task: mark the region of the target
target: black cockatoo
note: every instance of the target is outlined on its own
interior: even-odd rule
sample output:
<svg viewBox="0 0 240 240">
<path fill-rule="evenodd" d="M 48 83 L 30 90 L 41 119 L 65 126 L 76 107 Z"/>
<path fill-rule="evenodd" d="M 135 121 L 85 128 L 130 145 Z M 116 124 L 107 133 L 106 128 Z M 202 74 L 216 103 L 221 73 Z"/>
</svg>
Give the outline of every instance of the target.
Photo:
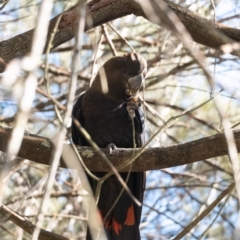
<svg viewBox="0 0 240 240">
<path fill-rule="evenodd" d="M 147 65 L 145 59 L 136 53 L 132 53 L 122 56 L 114 57 L 107 61 L 97 75 L 90 88 L 83 94 L 79 98 L 74 106 L 72 115 L 85 129 L 100 148 L 104 148 L 110 145 L 119 148 L 132 148 L 135 141 L 135 147 L 139 147 L 143 146 L 144 114 L 138 96 L 139 89 L 141 88 L 147 69 Z M 104 182 L 101 189 L 98 206 L 102 219 L 105 219 L 103 223 L 109 240 L 140 240 L 140 236 L 139 227 L 141 215 L 141 207 L 137 206 L 125 191 L 124 191 L 116 204 L 109 214 L 107 214 L 122 190 L 122 186 L 114 175 Z M 137 199 L 142 203 L 143 197 L 145 181 L 145 176 L 143 172 L 131 172 L 127 184 L 129 188 Z M 75 145 L 90 146 L 73 122 L 72 127 L 72 138 Z M 93 179 L 89 177 L 90 183 L 94 193 L 96 187 L 96 183 Z M 107 83 L 107 91 L 103 94 L 102 87 L 103 82 Z M 102 177 L 106 173 L 98 172 L 94 172 L 95 176 Z M 121 177 L 125 180 L 128 173 L 121 173 Z M 133 142 L 133 126 L 134 124 L 135 140 Z M 86 239 L 91 239 L 89 232 Z M 100 74 L 104 68 L 105 74 Z"/>
</svg>

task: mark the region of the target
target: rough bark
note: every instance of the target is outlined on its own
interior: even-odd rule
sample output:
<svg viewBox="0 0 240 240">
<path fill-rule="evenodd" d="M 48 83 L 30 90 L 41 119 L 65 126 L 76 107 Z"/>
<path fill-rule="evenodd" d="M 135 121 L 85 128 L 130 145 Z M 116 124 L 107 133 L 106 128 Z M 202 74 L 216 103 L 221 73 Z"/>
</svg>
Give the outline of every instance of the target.
<svg viewBox="0 0 240 240">
<path fill-rule="evenodd" d="M 169 8 L 176 13 L 176 14 L 183 23 L 191 35 L 194 41 L 209 47 L 217 49 L 220 49 L 221 45 L 229 42 L 240 41 L 240 29 L 231 28 L 222 24 L 205 19 L 182 7 L 167 0 L 161 3 L 162 4 L 166 3 Z M 138 16 L 147 17 L 142 10 L 140 5 L 133 0 L 103 0 L 99 1 L 92 1 L 87 4 L 86 26 L 85 31 L 112 20 L 131 14 Z M 18 35 L 10 39 L 0 42 L 0 72 L 3 72 L 7 63 L 12 59 L 18 57 L 22 57 L 28 53 L 29 53 L 31 46 L 31 42 L 34 29 Z M 78 13 L 74 7 L 62 13 L 59 27 L 52 44 L 51 49 L 55 48 L 58 46 L 74 37 L 74 31 L 76 24 L 77 15 Z M 48 40 L 49 39 L 57 20 L 58 16 L 57 16 L 50 21 Z M 238 51 L 233 54 L 239 55 Z"/>
<path fill-rule="evenodd" d="M 5 220 L 10 220 L 13 222 L 18 226 L 31 235 L 32 235 L 35 228 L 35 225 L 34 225 L 29 221 L 25 218 L 20 215 L 16 212 L 7 207 L 2 204 L 0 206 L 0 215 L 2 220 L 7 221 Z M 41 240 L 47 240 L 51 239 L 52 240 L 69 240 L 69 238 L 64 237 L 60 235 L 41 229 L 39 235 L 38 239 Z"/>
<path fill-rule="evenodd" d="M 228 154 L 227 143 L 224 134 L 217 134 L 212 136 L 181 144 L 158 148 L 147 148 L 134 162 L 132 168 L 133 171 L 143 171 L 166 168 L 176 166 L 187 164 L 215 157 L 226 155 Z M 51 161 L 51 157 L 54 152 L 54 147 L 49 139 L 35 136 L 24 136 L 20 150 L 18 154 L 19 157 L 28 159 L 37 163 L 49 165 Z M 108 166 L 99 154 L 91 147 L 78 147 L 78 151 L 89 169 L 93 171 L 101 171 L 105 172 L 110 170 L 109 166 Z M 108 149 L 102 149 L 102 150 L 116 167 L 130 159 L 131 159 L 134 149 L 118 149 L 118 151 L 110 154 Z M 10 135 L 10 131 L 0 128 L 0 151 L 6 151 L 8 140 Z M 234 132 L 235 141 L 238 151 L 240 153 L 240 130 Z M 60 167 L 67 167 L 62 159 L 61 162 Z M 65 154 L 67 154 L 68 149 L 65 143 Z M 140 149 L 137 149 L 134 154 L 137 154 Z M 127 171 L 127 168 L 120 170 L 121 171 Z"/>
<path fill-rule="evenodd" d="M 231 28 L 223 24 L 212 21 L 202 17 L 187 9 L 171 2 L 167 0 L 164 0 L 168 6 L 178 17 L 182 22 L 192 37 L 194 41 L 203 45 L 216 49 L 220 49 L 221 45 L 237 41 L 238 43 L 240 40 L 240 30 L 235 28 Z"/>
</svg>

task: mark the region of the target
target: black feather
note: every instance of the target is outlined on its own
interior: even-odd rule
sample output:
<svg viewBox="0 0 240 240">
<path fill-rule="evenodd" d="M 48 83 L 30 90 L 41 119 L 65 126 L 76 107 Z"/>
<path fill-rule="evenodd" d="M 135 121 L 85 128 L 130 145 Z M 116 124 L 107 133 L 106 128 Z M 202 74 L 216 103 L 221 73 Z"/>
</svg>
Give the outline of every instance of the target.
<svg viewBox="0 0 240 240">
<path fill-rule="evenodd" d="M 145 75 L 146 69 L 146 61 L 140 56 L 136 54 L 129 54 L 123 57 L 116 57 L 109 60 L 104 66 L 109 91 L 106 95 L 102 93 L 100 75 L 98 74 L 91 87 L 83 94 L 79 98 L 75 104 L 73 110 L 73 115 L 87 131 L 99 147 L 103 148 L 112 143 L 119 148 L 132 148 L 134 143 L 133 138 L 133 127 L 131 119 L 127 110 L 127 102 L 129 98 L 126 94 L 126 90 L 128 86 L 127 82 L 130 77 L 141 74 Z M 140 236 L 139 227 L 141 215 L 141 207 L 135 205 L 129 195 L 124 191 L 119 200 L 112 211 L 108 215 L 109 210 L 123 188 L 115 176 L 112 176 L 103 183 L 100 195 L 98 206 L 103 218 L 108 214 L 104 224 L 109 240 L 123 239 L 140 240 Z M 142 203 L 145 181 L 145 176 L 143 172 L 132 172 L 127 183 L 129 188 L 137 199 Z M 134 126 L 136 147 L 140 147 L 143 145 L 144 115 L 141 104 L 137 104 L 135 109 Z M 77 145 L 88 146 L 88 143 L 78 130 L 74 124 L 72 126 L 72 136 L 73 142 Z M 134 224 L 130 224 L 126 219 L 130 209 L 134 209 Z M 94 192 L 97 184 L 93 179 L 88 178 Z M 93 173 L 99 177 L 103 177 L 106 173 L 98 172 Z M 116 221 L 119 225 L 119 232 L 113 227 Z M 126 179 L 128 173 L 121 173 L 122 178 Z M 92 239 L 88 233 L 87 239 Z M 137 95 L 133 97 L 138 101 Z"/>
</svg>

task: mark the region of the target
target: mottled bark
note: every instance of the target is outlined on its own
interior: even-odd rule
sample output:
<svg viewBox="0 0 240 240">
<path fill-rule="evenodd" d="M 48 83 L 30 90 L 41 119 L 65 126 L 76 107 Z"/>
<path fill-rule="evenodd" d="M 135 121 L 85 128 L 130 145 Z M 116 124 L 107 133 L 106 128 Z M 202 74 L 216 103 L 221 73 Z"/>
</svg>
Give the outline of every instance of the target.
<svg viewBox="0 0 240 240">
<path fill-rule="evenodd" d="M 132 168 L 133 171 L 144 171 L 156 169 L 161 169 L 176 166 L 187 164 L 219 156 L 227 155 L 228 151 L 225 137 L 223 133 L 207 137 L 205 137 L 197 140 L 185 143 L 169 146 L 158 148 L 147 148 L 134 162 Z M 24 136 L 20 150 L 18 154 L 19 157 L 28 159 L 37 163 L 49 165 L 51 161 L 51 157 L 54 152 L 54 146 L 49 139 L 30 135 L 32 136 Z M 88 168 L 93 171 L 109 171 L 109 167 L 93 148 L 89 147 L 78 147 L 78 150 Z M 108 149 L 102 149 L 102 150 L 114 165 L 118 166 L 132 158 L 134 150 L 132 149 L 118 149 L 118 151 L 110 154 Z M 6 130 L 0 127 L 0 151 L 5 152 L 10 134 L 10 130 Z M 239 153 L 240 151 L 240 130 L 234 132 L 235 142 Z M 67 151 L 69 151 L 66 143 L 64 149 L 65 154 L 68 155 Z M 65 163 L 61 159 L 61 167 L 66 167 Z M 140 149 L 137 149 L 134 154 L 137 154 Z M 125 171 L 128 169 L 120 170 L 121 171 Z"/>
</svg>

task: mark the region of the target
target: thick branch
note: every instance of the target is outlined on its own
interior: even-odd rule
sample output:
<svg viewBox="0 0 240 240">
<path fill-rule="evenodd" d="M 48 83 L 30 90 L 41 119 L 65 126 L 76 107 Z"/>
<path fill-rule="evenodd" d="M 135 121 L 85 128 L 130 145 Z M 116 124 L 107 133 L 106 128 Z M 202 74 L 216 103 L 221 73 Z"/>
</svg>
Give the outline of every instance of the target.
<svg viewBox="0 0 240 240">
<path fill-rule="evenodd" d="M 202 17 L 187 9 L 168 0 L 164 0 L 170 9 L 175 12 L 175 13 L 185 26 L 188 31 L 192 37 L 194 41 L 203 45 L 216 49 L 220 49 L 221 45 L 228 43 L 235 42 L 240 42 L 240 30 L 235 28 L 231 28 L 227 26 Z"/>
<path fill-rule="evenodd" d="M 221 45 L 233 41 L 240 41 L 240 29 L 231 28 L 221 24 L 205 19 L 182 7 L 167 0 L 164 0 L 170 9 L 176 13 L 176 14 L 183 23 L 191 35 L 194 41 L 199 43 L 219 50 Z M 140 6 L 135 0 L 102 0 L 100 1 L 92 1 L 87 4 L 88 9 L 86 19 L 86 31 L 92 28 L 112 20 L 131 14 L 133 14 L 147 18 Z M 32 35 L 33 35 L 33 30 L 31 30 L 4 41 L 0 42 L 0 72 L 3 72 L 5 68 L 5 64 L 9 62 L 12 59 L 18 57 L 22 57 L 30 51 Z M 78 13 L 74 7 L 62 14 L 60 23 L 52 45 L 52 49 L 73 38 Z M 57 16 L 50 21 L 48 40 L 54 28 L 56 21 L 59 16 Z M 220 35 L 215 32 L 221 33 Z"/>
<path fill-rule="evenodd" d="M 7 207 L 5 205 L 1 204 L 0 207 L 0 215 L 2 220 L 9 220 L 13 222 L 18 226 L 28 233 L 31 234 L 33 233 L 35 226 L 29 221 L 25 218 L 20 215 Z M 46 240 L 50 239 L 55 240 L 68 240 L 68 238 L 62 236 L 54 233 L 53 232 L 49 232 L 41 229 L 40 232 L 38 240 Z"/>
<path fill-rule="evenodd" d="M 228 154 L 227 146 L 224 134 L 217 134 L 212 136 L 181 144 L 166 147 L 146 149 L 141 155 L 133 164 L 132 169 L 134 171 L 143 171 L 166 168 L 176 166 L 187 164 L 215 157 L 226 155 Z M 19 157 L 28 159 L 35 162 L 48 165 L 50 164 L 51 157 L 54 151 L 54 147 L 49 139 L 35 136 L 25 136 L 22 143 L 20 151 L 18 155 Z M 88 168 L 93 171 L 102 171 L 104 172 L 109 170 L 108 166 L 102 158 L 96 152 L 92 147 L 78 147 L 78 150 Z M 120 149 L 112 154 L 109 154 L 109 149 L 102 149 L 114 165 L 118 166 L 131 158 L 133 153 L 133 149 Z M 0 150 L 5 151 L 7 146 L 8 140 L 11 132 L 0 128 Z M 239 152 L 240 152 L 240 130 L 234 132 L 235 141 Z M 66 167 L 62 159 L 61 163 L 61 167 Z M 69 149 L 66 146 L 65 144 L 65 149 Z M 127 169 L 121 170 L 126 171 Z M 140 150 L 139 148 L 136 152 Z"/>
</svg>

